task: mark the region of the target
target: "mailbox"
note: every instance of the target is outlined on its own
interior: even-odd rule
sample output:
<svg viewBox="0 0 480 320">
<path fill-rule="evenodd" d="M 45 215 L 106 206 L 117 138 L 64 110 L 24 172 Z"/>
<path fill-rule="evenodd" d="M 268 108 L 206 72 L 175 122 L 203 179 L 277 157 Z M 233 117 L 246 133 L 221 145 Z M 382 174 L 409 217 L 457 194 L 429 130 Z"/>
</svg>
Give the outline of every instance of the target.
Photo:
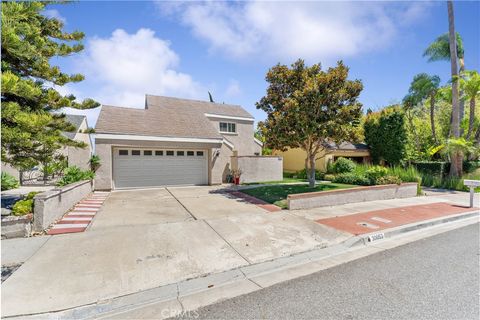
<svg viewBox="0 0 480 320">
<path fill-rule="evenodd" d="M 475 186 L 476 187 L 480 187 L 480 180 L 464 180 L 464 185 L 469 187 L 470 189 L 470 207 L 473 207 L 474 193 Z"/>
</svg>

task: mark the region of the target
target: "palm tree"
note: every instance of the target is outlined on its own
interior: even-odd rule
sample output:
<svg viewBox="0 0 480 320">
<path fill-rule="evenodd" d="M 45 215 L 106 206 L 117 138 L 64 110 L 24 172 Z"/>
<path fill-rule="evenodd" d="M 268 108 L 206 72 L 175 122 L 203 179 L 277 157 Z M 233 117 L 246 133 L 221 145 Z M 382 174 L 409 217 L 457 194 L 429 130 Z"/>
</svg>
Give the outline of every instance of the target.
<svg viewBox="0 0 480 320">
<path fill-rule="evenodd" d="M 476 71 L 465 71 L 460 78 L 460 88 L 462 88 L 466 95 L 466 97 L 469 101 L 469 122 L 468 131 L 466 137 L 467 140 L 470 139 L 473 129 L 475 122 L 475 112 L 476 100 L 477 96 L 480 96 L 480 74 Z"/>
<path fill-rule="evenodd" d="M 450 48 L 449 33 L 445 33 L 436 38 L 435 41 L 430 44 L 424 52 L 423 55 L 424 57 L 428 57 L 428 62 L 441 61 L 450 61 Z M 464 57 L 464 52 L 463 41 L 459 33 L 456 33 L 457 50 L 457 54 L 459 67 L 459 73 L 461 73 L 465 70 Z M 463 120 L 465 109 L 464 102 L 465 101 L 461 100 L 459 106 L 459 123 Z M 459 96 L 463 96 L 463 91 L 461 91 Z"/>
<path fill-rule="evenodd" d="M 447 3 L 448 12 L 449 30 L 449 41 L 450 57 L 451 67 L 452 89 L 452 113 L 453 115 L 451 123 L 453 138 L 457 139 L 460 137 L 459 122 L 459 92 L 457 47 L 454 20 L 453 2 L 450 0 Z M 460 177 L 462 174 L 462 165 L 463 159 L 461 151 L 453 150 L 451 158 L 450 176 L 455 177 Z"/>
<path fill-rule="evenodd" d="M 422 102 L 427 99 L 430 99 L 430 118 L 432 134 L 433 139 L 436 144 L 438 143 L 435 126 L 435 110 L 436 96 L 439 90 L 440 78 L 435 75 L 431 76 L 425 73 L 421 73 L 416 75 L 411 83 L 408 96 L 413 100 L 416 105 Z"/>
</svg>

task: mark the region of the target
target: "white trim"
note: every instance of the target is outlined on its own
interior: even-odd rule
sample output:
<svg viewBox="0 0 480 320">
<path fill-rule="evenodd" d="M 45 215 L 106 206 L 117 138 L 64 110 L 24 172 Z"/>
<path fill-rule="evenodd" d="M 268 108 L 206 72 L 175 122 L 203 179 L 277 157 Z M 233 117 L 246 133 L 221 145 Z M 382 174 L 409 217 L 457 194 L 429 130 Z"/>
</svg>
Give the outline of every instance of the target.
<svg viewBox="0 0 480 320">
<path fill-rule="evenodd" d="M 254 139 L 255 143 L 256 143 L 262 147 L 263 147 L 263 143 L 261 141 L 254 137 Z"/>
<path fill-rule="evenodd" d="M 234 145 L 229 141 L 225 139 L 223 139 L 223 143 L 227 145 L 229 148 L 233 150 L 234 149 Z"/>
<path fill-rule="evenodd" d="M 223 139 L 209 138 L 194 138 L 172 137 L 146 136 L 137 135 L 117 134 L 105 134 L 99 133 L 101 134 L 96 134 L 95 139 L 122 140 L 145 141 L 151 141 L 174 142 L 184 142 L 201 143 L 205 143 L 218 144 L 223 142 Z"/>
<path fill-rule="evenodd" d="M 208 117 L 223 119 L 235 120 L 239 120 L 246 121 L 254 122 L 254 120 L 253 118 L 243 117 L 233 116 L 221 115 L 215 114 L 205 113 L 205 116 Z"/>
</svg>

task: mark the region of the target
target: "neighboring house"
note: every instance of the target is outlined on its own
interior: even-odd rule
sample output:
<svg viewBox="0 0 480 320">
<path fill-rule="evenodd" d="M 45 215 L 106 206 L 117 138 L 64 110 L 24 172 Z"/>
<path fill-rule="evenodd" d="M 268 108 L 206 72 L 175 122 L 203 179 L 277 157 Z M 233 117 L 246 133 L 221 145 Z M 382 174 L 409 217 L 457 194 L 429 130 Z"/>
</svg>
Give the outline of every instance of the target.
<svg viewBox="0 0 480 320">
<path fill-rule="evenodd" d="M 370 153 L 367 145 L 362 143 L 355 144 L 348 142 L 343 142 L 338 146 L 334 143 L 325 144 L 326 150 L 318 153 L 315 165 L 316 169 L 325 172 L 327 169 L 328 164 L 340 157 L 348 158 L 358 163 L 370 163 Z M 272 152 L 276 155 L 283 156 L 283 167 L 285 172 L 294 172 L 299 171 L 305 168 L 306 152 L 300 148 L 293 149 L 289 149 L 285 152 L 277 151 Z"/>
<path fill-rule="evenodd" d="M 92 153 L 92 145 L 90 137 L 90 134 L 84 132 L 88 127 L 88 125 L 86 117 L 82 115 L 66 115 L 66 120 L 75 126 L 75 131 L 71 132 L 62 132 L 62 134 L 72 140 L 81 141 L 88 145 L 84 148 L 66 147 L 63 148 L 58 152 L 66 157 L 69 166 L 77 166 L 83 169 L 90 169 L 89 160 Z M 2 171 L 9 173 L 19 180 L 20 180 L 20 174 L 17 169 L 7 164 L 2 163 Z M 24 181 L 35 177 L 42 173 L 38 168 L 35 170 L 24 173 Z"/>
<path fill-rule="evenodd" d="M 146 95 L 145 108 L 139 109 L 108 106 L 102 106 L 95 130 L 95 144 L 96 154 L 101 158 L 101 167 L 96 171 L 95 188 L 101 190 L 178 185 L 210 185 L 224 183 L 232 168 L 232 158 L 237 165 L 239 158 L 259 158 L 258 162 L 266 163 L 271 160 L 261 157 L 254 157 L 261 154 L 261 143 L 254 138 L 254 119 L 242 106 L 158 96 Z M 254 163 L 258 160 L 254 159 L 247 163 Z"/>
<path fill-rule="evenodd" d="M 79 167 L 84 170 L 90 169 L 89 161 L 92 154 L 92 145 L 90 135 L 84 131 L 88 129 L 88 124 L 86 116 L 80 115 L 66 115 L 66 120 L 75 126 L 76 130 L 73 132 L 62 132 L 65 136 L 72 140 L 83 142 L 88 146 L 84 148 L 67 147 L 60 151 L 65 155 L 67 159 L 69 166 L 75 166 Z"/>
</svg>

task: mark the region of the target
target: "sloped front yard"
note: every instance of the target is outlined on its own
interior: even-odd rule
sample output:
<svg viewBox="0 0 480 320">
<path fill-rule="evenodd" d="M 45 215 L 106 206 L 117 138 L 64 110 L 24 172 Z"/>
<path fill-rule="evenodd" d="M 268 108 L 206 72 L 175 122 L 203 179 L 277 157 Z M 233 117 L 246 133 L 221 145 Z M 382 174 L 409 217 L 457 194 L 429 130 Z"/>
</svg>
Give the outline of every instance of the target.
<svg viewBox="0 0 480 320">
<path fill-rule="evenodd" d="M 276 205 L 282 208 L 287 208 L 287 196 L 290 194 L 294 194 L 314 192 L 335 190 L 338 189 L 344 189 L 356 187 L 355 185 L 342 184 L 336 183 L 323 183 L 321 184 L 317 184 L 314 188 L 310 188 L 307 184 L 280 184 L 249 189 L 242 190 L 243 193 L 250 195 L 257 198 Z"/>
</svg>

